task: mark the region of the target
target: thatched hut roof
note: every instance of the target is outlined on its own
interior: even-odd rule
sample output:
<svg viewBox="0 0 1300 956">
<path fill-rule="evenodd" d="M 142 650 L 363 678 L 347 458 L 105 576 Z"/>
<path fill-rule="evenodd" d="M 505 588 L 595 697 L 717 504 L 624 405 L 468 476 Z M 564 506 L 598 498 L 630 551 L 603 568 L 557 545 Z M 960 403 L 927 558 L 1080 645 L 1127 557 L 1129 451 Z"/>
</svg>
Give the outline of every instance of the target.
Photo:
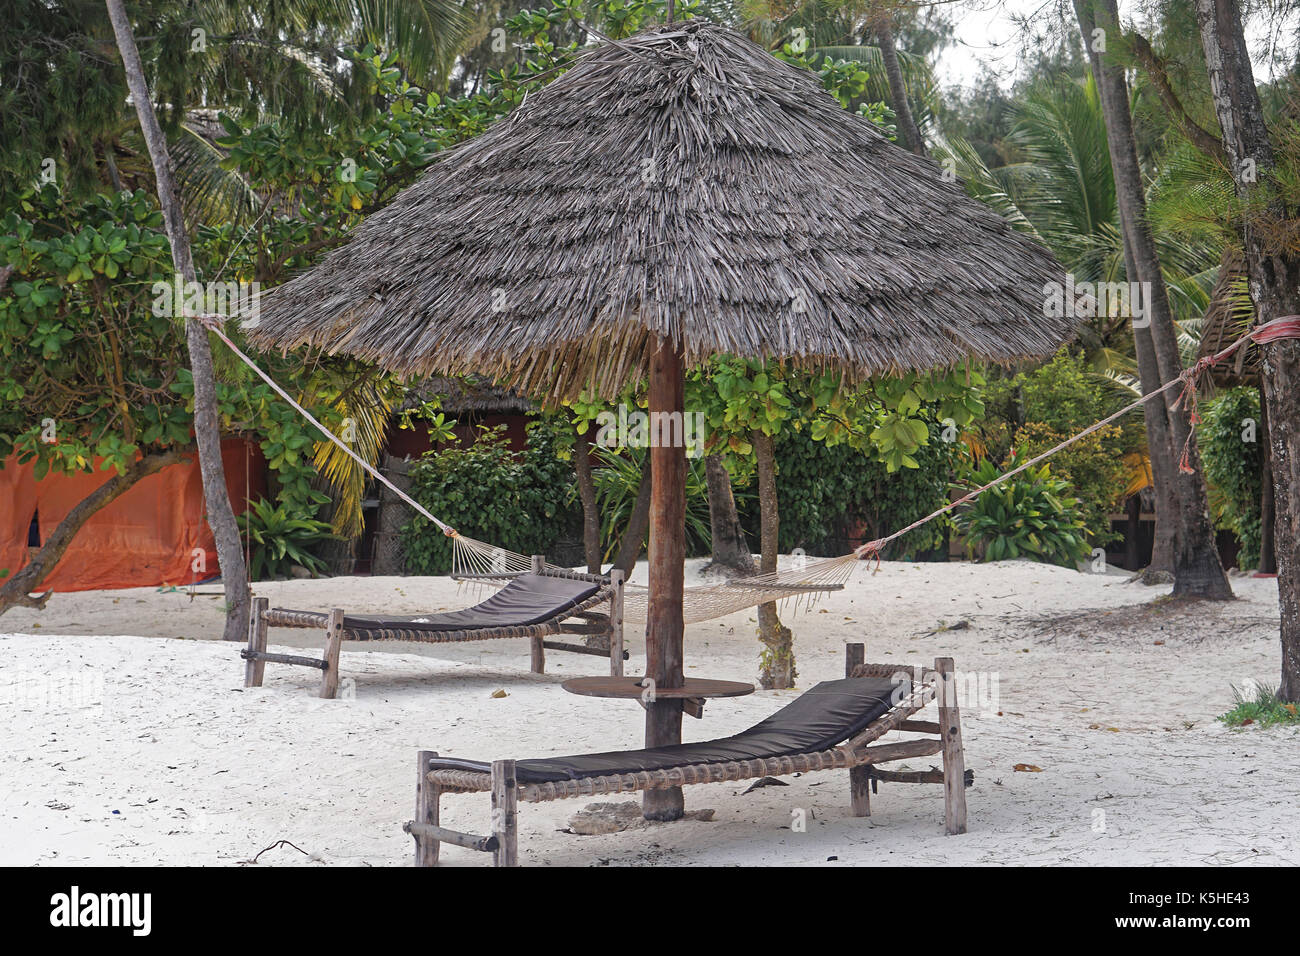
<svg viewBox="0 0 1300 956">
<path fill-rule="evenodd" d="M 1073 333 L 1073 319 L 1044 317 L 1044 284 L 1062 282 L 1065 272 L 1052 256 L 950 182 L 937 165 L 893 145 L 868 121 L 841 108 L 811 73 L 781 62 L 731 29 L 693 19 L 599 47 L 485 134 L 444 154 L 423 178 L 358 227 L 348 244 L 329 253 L 320 266 L 266 294 L 253 341 L 289 349 L 305 343 L 348 353 L 406 373 L 455 374 L 473 370 L 539 395 L 568 396 L 594 384 L 606 396 L 645 371 L 656 335 L 683 343 L 688 364 L 718 353 L 787 357 L 804 366 L 841 368 L 855 378 L 886 371 L 948 366 L 972 355 L 1003 363 L 1051 353 Z"/>
<path fill-rule="evenodd" d="M 435 376 L 416 383 L 408 389 L 400 410 L 406 411 L 437 396 L 441 397 L 441 408 L 451 415 L 482 414 L 524 414 L 535 409 L 534 403 L 514 390 L 474 376 L 459 377 Z"/>
<path fill-rule="evenodd" d="M 1247 330 L 1254 319 L 1254 312 L 1248 299 L 1243 299 L 1242 285 L 1246 280 L 1246 264 L 1240 250 L 1228 250 L 1224 255 L 1217 280 L 1211 294 L 1210 302 L 1201 325 L 1201 336 L 1197 359 L 1214 355 L 1241 337 Z M 1222 388 L 1243 385 L 1259 386 L 1260 382 L 1260 349 L 1252 343 L 1248 342 L 1222 363 L 1212 368 L 1211 375 L 1215 385 Z"/>
</svg>

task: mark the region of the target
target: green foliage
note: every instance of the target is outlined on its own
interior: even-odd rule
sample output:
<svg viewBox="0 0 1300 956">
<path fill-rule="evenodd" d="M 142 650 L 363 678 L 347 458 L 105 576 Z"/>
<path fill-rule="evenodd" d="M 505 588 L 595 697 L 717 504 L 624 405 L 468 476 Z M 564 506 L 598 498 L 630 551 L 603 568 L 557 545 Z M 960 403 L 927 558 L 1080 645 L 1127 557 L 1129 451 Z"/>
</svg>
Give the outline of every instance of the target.
<svg viewBox="0 0 1300 956">
<path fill-rule="evenodd" d="M 978 431 L 983 454 L 996 464 L 1013 454 L 1021 461 L 1031 458 L 1106 417 L 1119 407 L 1116 391 L 1104 386 L 1105 380 L 1087 366 L 1083 358 L 1063 349 L 1046 363 L 1034 369 L 1011 376 L 991 379 L 982 392 L 989 414 Z M 1079 501 L 1089 541 L 1093 546 L 1103 546 L 1116 538 L 1108 517 L 1120 507 L 1129 484 L 1129 465 L 1123 460 L 1127 453 L 1144 448 L 1145 437 L 1140 420 L 1134 416 L 1098 431 L 1054 455 L 1050 461 L 1055 477 L 1066 481 Z"/>
<path fill-rule="evenodd" d="M 155 285 L 172 281 L 169 248 L 155 203 L 144 191 L 94 197 L 80 204 L 67 204 L 53 187 L 26 196 L 19 211 L 6 216 L 0 236 L 0 261 L 15 269 L 0 299 L 0 460 L 15 452 L 20 462 L 34 462 L 34 474 L 88 472 L 97 468 L 122 472 L 137 455 L 192 446 L 193 377 L 176 356 L 186 354 L 182 324 L 158 305 Z M 255 435 L 277 480 L 276 499 L 292 520 L 312 520 L 326 496 L 312 489 L 311 447 L 322 437 L 292 408 L 242 367 L 230 370 L 217 385 L 222 430 Z M 308 374 L 288 361 L 270 369 L 283 382 Z M 329 427 L 339 419 L 330 408 L 312 410 Z"/>
<path fill-rule="evenodd" d="M 1201 406 L 1203 421 L 1196 431 L 1210 494 L 1210 503 L 1216 526 L 1232 530 L 1242 546 L 1237 563 L 1243 568 L 1257 567 L 1260 561 L 1262 480 L 1259 395 L 1255 388 L 1240 387 L 1228 390 Z"/>
<path fill-rule="evenodd" d="M 1120 438 L 1120 428 L 1106 426 L 1053 455 L 1049 460 L 1056 476 L 1068 483 L 1078 501 L 1090 545 L 1102 547 L 1122 536 L 1111 530 L 1110 515 L 1121 507 L 1127 485 L 1128 466 L 1117 454 Z M 1072 436 L 1073 432 L 1057 431 L 1044 423 L 1032 422 L 1022 427 L 1016 435 L 1017 457 L 1022 460 L 1032 458 Z"/>
<path fill-rule="evenodd" d="M 602 465 L 593 472 L 601 523 L 601 546 L 606 560 L 611 559 L 621 544 L 622 534 L 630 519 L 635 503 L 643 470 L 646 466 L 646 451 L 642 449 L 626 449 L 621 452 L 599 447 L 597 453 Z M 704 458 L 689 459 L 686 480 L 686 552 L 689 557 L 709 553 L 711 537 Z M 739 509 L 745 496 L 740 493 L 737 503 Z"/>
<path fill-rule="evenodd" d="M 1078 499 L 1071 496 L 1068 483 L 1051 475 L 1047 464 L 1026 471 L 986 491 L 958 511 L 955 522 L 967 540 L 968 553 L 986 561 L 1024 558 L 1073 568 L 1089 554 Z M 972 488 L 982 486 L 998 477 L 1000 470 L 990 461 L 986 460 L 968 473 L 967 484 Z M 1014 457 L 1006 464 L 1014 468 Z"/>
<path fill-rule="evenodd" d="M 281 579 L 288 576 L 292 565 L 299 565 L 317 576 L 325 569 L 325 561 L 312 553 L 312 549 L 335 537 L 325 522 L 295 516 L 290 508 L 283 503 L 275 506 L 262 498 L 250 503 L 248 511 L 236 518 L 250 552 L 249 574 L 253 581 Z"/>
<path fill-rule="evenodd" d="M 945 505 L 952 470 L 965 446 L 943 440 L 944 425 L 932 419 L 928 423 L 929 440 L 917 450 L 918 468 L 890 472 L 886 464 L 848 443 L 830 445 L 814 440 L 807 431 L 784 433 L 774 447 L 779 471 L 778 504 L 780 518 L 780 549 L 787 552 L 799 546 L 811 554 L 836 554 L 844 552 L 844 539 L 859 533 L 870 539 L 884 536 Z M 893 559 L 913 559 L 942 545 L 947 522 L 941 518 L 915 530 L 888 547 L 886 557 Z"/>
<path fill-rule="evenodd" d="M 411 493 L 426 508 L 466 536 L 483 540 L 519 554 L 547 554 L 561 537 L 572 533 L 580 518 L 567 498 L 573 468 L 557 455 L 554 429 L 535 423 L 529 426 L 529 447 L 523 452 L 511 452 L 502 426 L 486 430 L 470 445 L 459 444 L 429 452 L 411 468 Z M 452 567 L 452 541 L 421 515 L 417 515 L 401 530 L 408 572 L 427 575 L 448 574 Z"/>
<path fill-rule="evenodd" d="M 969 425 L 984 411 L 977 391 L 984 379 L 973 369 L 882 377 L 848 388 L 837 374 L 794 370 L 775 360 L 741 359 L 719 354 L 705 366 L 687 373 L 686 406 L 705 413 L 708 451 L 725 455 L 732 475 L 745 475 L 752 459 L 751 436 L 756 429 L 772 436 L 807 429 L 813 439 L 832 445 L 847 444 L 883 463 L 889 472 L 921 467 L 916 454 L 929 440 L 931 419 L 959 428 Z"/>
<path fill-rule="evenodd" d="M 51 471 L 66 473 L 92 470 L 97 457 L 104 468 L 122 471 L 140 450 L 190 445 L 190 420 L 183 403 L 169 390 L 178 378 L 174 356 L 181 346 L 175 323 L 150 309 L 152 283 L 170 278 L 171 265 L 160 214 L 144 191 L 95 197 L 83 203 L 65 205 L 57 189 L 50 187 L 28 194 L 0 225 L 0 263 L 14 269 L 0 302 L 0 460 L 15 451 L 22 462 L 34 461 L 38 479 Z"/>
<path fill-rule="evenodd" d="M 1254 697 L 1248 696 L 1233 685 L 1232 690 L 1235 706 L 1217 719 L 1228 726 L 1237 728 L 1254 725 L 1266 728 L 1276 725 L 1291 725 L 1300 724 L 1300 710 L 1295 703 L 1283 702 L 1274 687 L 1261 684 L 1256 687 Z"/>
</svg>

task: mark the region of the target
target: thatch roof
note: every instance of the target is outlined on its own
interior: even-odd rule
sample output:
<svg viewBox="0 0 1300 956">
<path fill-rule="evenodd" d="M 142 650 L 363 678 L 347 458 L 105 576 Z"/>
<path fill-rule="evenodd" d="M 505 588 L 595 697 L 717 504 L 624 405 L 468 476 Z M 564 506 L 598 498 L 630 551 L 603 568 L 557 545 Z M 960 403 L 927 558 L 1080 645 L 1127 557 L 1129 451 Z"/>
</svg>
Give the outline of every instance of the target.
<svg viewBox="0 0 1300 956">
<path fill-rule="evenodd" d="M 406 411 L 437 396 L 441 398 L 441 408 L 451 415 L 482 414 L 524 414 L 535 409 L 535 404 L 516 391 L 476 377 L 460 377 L 436 376 L 419 381 L 408 389 L 400 410 Z"/>
<path fill-rule="evenodd" d="M 608 396 L 630 377 L 645 375 L 655 335 L 683 342 L 688 364 L 717 353 L 788 356 L 801 365 L 842 368 L 855 378 L 881 372 L 951 365 L 971 355 L 1003 363 L 1051 353 L 1073 333 L 1074 320 L 1044 317 L 1044 284 L 1063 282 L 1064 271 L 1051 255 L 944 177 L 939 166 L 891 144 L 870 122 L 841 108 L 811 73 L 781 62 L 732 30 L 694 19 L 601 46 L 483 135 L 448 152 L 415 184 L 358 227 L 347 245 L 333 251 L 313 270 L 267 293 L 253 340 L 288 349 L 306 343 L 372 360 L 401 373 L 452 374 L 473 370 L 539 395 L 572 395 L 592 383 Z"/>
<path fill-rule="evenodd" d="M 1246 264 L 1240 250 L 1229 250 L 1224 253 L 1218 278 L 1212 291 L 1209 305 L 1201 325 L 1201 336 L 1197 358 L 1204 358 L 1216 354 L 1246 333 L 1255 318 L 1248 299 L 1243 301 L 1242 286 L 1246 279 Z M 1222 363 L 1212 368 L 1211 375 L 1215 385 L 1222 388 L 1240 385 L 1259 385 L 1261 353 L 1258 347 L 1248 342 Z"/>
</svg>

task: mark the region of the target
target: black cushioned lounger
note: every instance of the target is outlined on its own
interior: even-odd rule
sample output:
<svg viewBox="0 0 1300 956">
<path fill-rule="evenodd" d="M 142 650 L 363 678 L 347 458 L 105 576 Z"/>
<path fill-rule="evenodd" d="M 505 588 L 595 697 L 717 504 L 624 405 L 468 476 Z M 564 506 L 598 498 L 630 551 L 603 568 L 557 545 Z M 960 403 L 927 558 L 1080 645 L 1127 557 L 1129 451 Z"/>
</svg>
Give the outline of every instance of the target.
<svg viewBox="0 0 1300 956">
<path fill-rule="evenodd" d="M 611 676 L 621 676 L 627 654 L 623 645 L 623 574 L 616 569 L 602 576 L 547 567 L 543 559 L 535 556 L 534 571 L 514 576 L 496 593 L 475 606 L 463 610 L 410 615 L 348 614 L 340 607 L 328 612 L 270 608 L 265 598 L 255 598 L 250 624 L 248 645 L 241 654 L 245 662 L 245 687 L 261 686 L 266 662 L 318 668 L 322 671 L 320 696 L 332 699 L 338 692 L 341 641 L 403 641 L 425 643 L 453 643 L 498 639 L 528 639 L 531 643 L 531 671 L 544 673 L 546 649 L 609 657 Z M 267 629 L 272 626 L 322 629 L 327 633 L 324 657 L 320 659 L 267 651 Z M 566 633 L 597 639 L 586 643 L 549 639 Z"/>
<path fill-rule="evenodd" d="M 534 625 L 553 619 L 596 594 L 600 585 L 590 581 L 525 573 L 481 603 L 463 610 L 410 616 L 376 615 L 349 615 L 344 617 L 344 627 L 349 630 L 408 630 L 437 632 Z"/>
<path fill-rule="evenodd" d="M 949 835 L 966 832 L 965 790 L 974 777 L 964 769 L 954 666 L 951 658 L 935 658 L 933 669 L 896 663 L 865 664 L 863 644 L 846 646 L 846 679 L 821 682 L 766 719 L 733 736 L 697 743 L 529 760 L 502 759 L 486 762 L 446 758 L 433 751 L 419 751 L 415 817 L 404 828 L 415 840 L 415 863 L 421 867 L 437 864 L 442 843 L 492 853 L 497 866 L 519 865 L 517 804 L 681 788 L 692 785 L 833 770 L 849 771 L 851 814 L 870 816 L 870 795 L 878 782 L 940 784 L 944 792 L 944 826 Z M 492 830 L 485 835 L 449 829 L 440 823 L 440 800 L 445 794 L 491 792 Z M 880 765 L 942 753 L 943 768 L 884 770 Z M 911 716 L 933 702 L 938 704 L 938 721 L 912 720 Z M 887 743 L 880 739 L 896 730 L 914 737 Z"/>
<path fill-rule="evenodd" d="M 702 742 L 678 744 L 664 747 L 515 761 L 516 777 L 521 784 L 549 782 L 669 768 L 691 764 L 704 764 L 777 757 L 828 750 L 857 734 L 911 691 L 911 682 L 898 684 L 886 678 L 864 677 L 821 682 L 766 719 L 734 736 Z M 431 760 L 430 769 L 455 769 L 490 773 L 491 763 L 440 757 Z"/>
</svg>

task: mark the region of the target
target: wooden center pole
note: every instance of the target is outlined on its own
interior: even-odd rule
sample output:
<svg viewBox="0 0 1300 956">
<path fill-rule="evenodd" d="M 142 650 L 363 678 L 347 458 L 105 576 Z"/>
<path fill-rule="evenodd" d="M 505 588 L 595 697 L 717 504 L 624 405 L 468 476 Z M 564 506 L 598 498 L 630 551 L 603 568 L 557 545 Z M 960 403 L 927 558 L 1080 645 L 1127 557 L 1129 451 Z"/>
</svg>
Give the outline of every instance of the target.
<svg viewBox="0 0 1300 956">
<path fill-rule="evenodd" d="M 649 453 L 652 476 L 649 551 L 649 593 L 646 634 L 647 675 L 658 688 L 682 687 L 683 679 L 685 508 L 686 453 L 684 430 L 683 352 L 669 341 L 662 339 L 651 363 L 648 397 L 651 443 Z M 647 705 L 645 743 L 648 748 L 681 743 L 682 701 L 661 699 Z M 682 788 L 646 791 L 642 800 L 645 819 L 663 821 L 680 819 L 684 811 Z"/>
</svg>

